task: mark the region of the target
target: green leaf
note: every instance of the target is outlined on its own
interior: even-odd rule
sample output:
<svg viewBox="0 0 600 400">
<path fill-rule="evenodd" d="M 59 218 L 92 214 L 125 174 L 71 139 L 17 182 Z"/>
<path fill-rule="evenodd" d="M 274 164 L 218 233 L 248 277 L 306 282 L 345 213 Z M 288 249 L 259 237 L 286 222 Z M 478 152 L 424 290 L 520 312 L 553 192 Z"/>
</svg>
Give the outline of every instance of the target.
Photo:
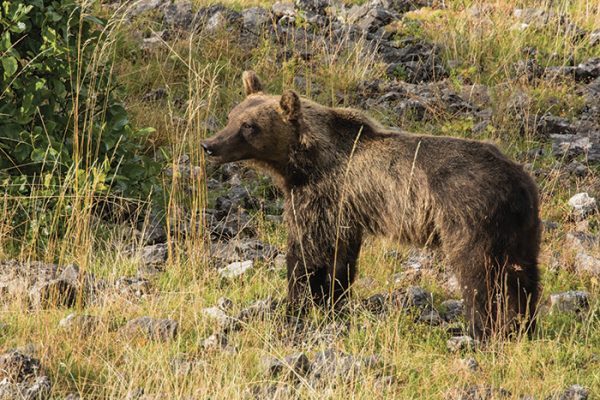
<svg viewBox="0 0 600 400">
<path fill-rule="evenodd" d="M 32 161 L 37 162 L 41 162 L 44 160 L 46 152 L 44 150 L 37 148 L 35 149 L 33 149 L 30 156 Z"/>
<path fill-rule="evenodd" d="M 10 77 L 15 74 L 18 68 L 18 64 L 17 60 L 13 57 L 9 56 L 6 56 L 1 58 L 3 70 L 4 70 L 4 78 L 6 79 Z"/>
</svg>

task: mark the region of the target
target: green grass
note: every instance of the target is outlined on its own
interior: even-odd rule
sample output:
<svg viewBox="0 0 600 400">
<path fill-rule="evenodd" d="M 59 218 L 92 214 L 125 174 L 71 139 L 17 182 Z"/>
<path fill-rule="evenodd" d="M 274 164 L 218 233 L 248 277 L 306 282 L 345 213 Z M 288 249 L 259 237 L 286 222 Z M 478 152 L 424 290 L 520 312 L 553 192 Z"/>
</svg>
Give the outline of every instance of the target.
<svg viewBox="0 0 600 400">
<path fill-rule="evenodd" d="M 559 232 L 545 234 L 542 255 L 544 299 L 551 293 L 573 289 L 587 290 L 593 295 L 591 312 L 583 318 L 567 315 L 543 314 L 535 338 L 496 343 L 472 352 L 453 354 L 446 349 L 446 329 L 415 323 L 413 318 L 397 311 L 381 319 L 359 309 L 351 314 L 349 332 L 322 343 L 295 343 L 279 312 L 263 321 L 253 321 L 229 338 L 237 354 L 203 350 L 201 341 L 212 333 L 216 324 L 201 313 L 201 308 L 212 307 L 222 295 L 234 300 L 237 310 L 260 298 L 286 296 L 285 272 L 259 266 L 238 280 L 224 281 L 208 266 L 202 229 L 189 237 L 170 236 L 171 256 L 166 272 L 152 278 L 152 294 L 140 299 L 109 297 L 102 302 L 73 310 L 28 311 L 21 301 L 1 304 L 0 349 L 31 345 L 54 382 L 52 397 L 59 399 L 74 391 L 86 399 L 122 398 L 139 389 L 158 398 L 251 398 L 251 388 L 269 381 L 260 368 L 261 357 L 268 355 L 283 356 L 301 351 L 312 357 L 317 350 L 330 346 L 357 356 L 379 354 L 383 364 L 350 383 L 338 382 L 325 389 L 313 389 L 305 380 L 291 390 L 298 398 L 365 399 L 382 398 L 417 399 L 442 399 L 454 388 L 475 383 L 508 389 L 515 399 L 527 394 L 542 399 L 577 382 L 591 390 L 591 398 L 600 397 L 600 281 L 568 272 L 573 257 L 564 248 L 564 234 L 574 228 L 565 202 L 574 193 L 599 187 L 597 167 L 584 180 L 565 177 L 548 154 L 534 162 L 548 173 L 538 178 L 542 200 L 542 218 L 559 221 Z M 231 33 L 185 37 L 154 50 L 141 51 L 132 32 L 140 30 L 148 34 L 160 28 L 149 15 L 115 28 L 115 77 L 122 85 L 124 99 L 136 125 L 156 127 L 149 146 L 163 149 L 172 161 L 187 153 L 193 165 L 205 166 L 198 142 L 209 134 L 204 123 L 209 116 L 222 126 L 231 107 L 242 99 L 240 75 L 244 69 L 255 69 L 273 94 L 294 86 L 294 76 L 301 73 L 308 82 L 306 95 L 331 106 L 355 90 L 360 81 L 383 77 L 384 68 L 373 55 L 363 53 L 360 42 L 355 49 L 329 51 L 314 44 L 312 62 L 293 52 L 280 66 L 275 63 L 280 49 L 263 38 L 248 51 L 231 40 Z M 444 61 L 457 60 L 450 72 L 452 85 L 480 83 L 490 85 L 491 107 L 495 112 L 490 129 L 480 136 L 472 135 L 472 119 L 441 114 L 427 122 L 401 120 L 383 110 L 366 110 L 377 119 L 415 131 L 492 140 L 513 157 L 524 161 L 523 152 L 535 147 L 550 145 L 521 133 L 515 121 L 532 113 L 549 112 L 572 119 L 582 107 L 582 99 L 573 89 L 573 81 L 527 80 L 514 75 L 511 65 L 522 58 L 524 47 L 536 46 L 539 65 L 561 65 L 571 56 L 576 63 L 600 54 L 600 46 L 593 48 L 559 33 L 558 21 L 539 29 L 515 30 L 512 9 L 519 6 L 545 7 L 567 13 L 573 22 L 588 30 L 600 28 L 600 9 L 591 2 L 514 1 L 493 4 L 488 17 L 476 18 L 467 13 L 468 7 L 482 2 L 449 1 L 446 9 L 410 13 L 409 19 L 392 27 L 400 37 L 414 34 L 442 45 Z M 105 229 L 100 237 L 87 233 L 83 241 L 57 243 L 50 254 L 22 253 L 20 257 L 75 262 L 105 280 L 135 274 L 136 261 L 123 252 L 132 242 L 131 227 L 115 226 Z M 394 244 L 373 239 L 364 246 L 355 293 L 357 299 L 410 284 L 423 286 L 433 292 L 436 304 L 457 296 L 446 289 L 442 265 L 419 276 L 406 276 L 400 286 L 391 276 L 400 271 L 400 262 L 383 256 Z M 215 193 L 206 193 L 203 174 L 195 179 L 165 178 L 166 218 L 184 223 L 214 199 Z M 124 337 L 117 329 L 127 321 L 143 315 L 178 320 L 181 331 L 176 340 L 162 343 Z M 58 328 L 58 321 L 73 311 L 98 316 L 102 324 L 88 337 Z M 259 238 L 285 250 L 285 227 L 270 223 L 258 214 Z M 510 96 L 519 90 L 527 94 L 530 100 L 520 116 L 507 113 Z M 188 375 L 177 375 L 171 367 L 171 360 L 182 357 L 201 361 Z M 148 90 L 164 86 L 169 96 L 151 104 L 140 100 Z M 254 5 L 271 6 L 269 1 L 233 0 L 224 4 L 239 9 Z M 269 190 L 263 178 L 246 183 L 259 196 Z M 560 252 L 558 260 L 563 267 L 557 274 L 548 270 L 553 252 Z M 98 225 L 91 217 L 73 223 L 72 231 Z M 476 373 L 463 366 L 460 359 L 474 357 L 481 368 Z M 393 375 L 396 381 L 384 391 L 378 384 L 379 375 Z M 311 323 L 326 326 L 328 320 L 316 310 Z M 194 2 L 195 8 L 209 3 Z"/>
</svg>

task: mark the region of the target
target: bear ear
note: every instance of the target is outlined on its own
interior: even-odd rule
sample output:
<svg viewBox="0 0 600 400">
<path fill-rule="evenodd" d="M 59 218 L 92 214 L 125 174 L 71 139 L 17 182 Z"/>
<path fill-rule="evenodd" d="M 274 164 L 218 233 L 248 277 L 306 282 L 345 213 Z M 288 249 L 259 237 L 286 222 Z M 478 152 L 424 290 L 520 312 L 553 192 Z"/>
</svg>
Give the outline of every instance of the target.
<svg viewBox="0 0 600 400">
<path fill-rule="evenodd" d="M 285 118 L 290 121 L 298 120 L 300 116 L 301 112 L 301 102 L 299 97 L 295 91 L 291 90 L 286 90 L 282 95 L 280 101 L 280 105 L 282 113 Z"/>
<path fill-rule="evenodd" d="M 262 91 L 262 85 L 259 78 L 254 71 L 244 71 L 242 75 L 243 84 L 245 92 L 247 96 L 252 94 L 257 93 Z"/>
</svg>

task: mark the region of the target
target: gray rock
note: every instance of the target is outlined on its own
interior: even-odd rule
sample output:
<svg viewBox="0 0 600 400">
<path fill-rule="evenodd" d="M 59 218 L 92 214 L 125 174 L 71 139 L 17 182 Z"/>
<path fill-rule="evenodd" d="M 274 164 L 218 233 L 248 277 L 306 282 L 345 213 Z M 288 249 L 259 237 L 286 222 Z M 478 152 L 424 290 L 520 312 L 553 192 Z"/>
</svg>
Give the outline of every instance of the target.
<svg viewBox="0 0 600 400">
<path fill-rule="evenodd" d="M 19 351 L 10 351 L 1 355 L 0 356 L 0 379 L 7 379 L 12 382 L 21 382 L 32 376 L 38 376 L 42 373 L 42 369 L 39 360 L 31 357 Z"/>
<path fill-rule="evenodd" d="M 192 11 L 192 3 L 188 0 L 180 0 L 168 4 L 164 7 L 163 18 L 163 24 L 169 27 L 187 31 L 192 29 L 192 25 L 194 18 Z"/>
<path fill-rule="evenodd" d="M 262 33 L 267 26 L 271 23 L 271 18 L 269 12 L 265 9 L 261 7 L 253 7 L 242 10 L 242 24 L 243 28 L 247 30 L 256 34 Z"/>
<path fill-rule="evenodd" d="M 277 307 L 279 304 L 279 302 L 269 297 L 269 298 L 258 300 L 249 306 L 241 310 L 238 316 L 237 320 L 244 322 L 248 322 L 255 319 L 263 319 L 270 315 Z"/>
<path fill-rule="evenodd" d="M 298 376 L 306 376 L 311 369 L 311 363 L 307 356 L 303 353 L 297 353 L 287 356 L 282 359 L 280 359 L 273 357 L 265 357 L 262 359 L 262 363 L 266 376 L 273 378 L 294 378 Z"/>
<path fill-rule="evenodd" d="M 146 246 L 142 249 L 141 258 L 142 263 L 146 266 L 152 266 L 152 267 L 164 265 L 168 258 L 168 245 L 165 243 L 161 244 L 158 244 Z"/>
<path fill-rule="evenodd" d="M 159 48 L 163 46 L 164 40 L 161 35 L 162 34 L 157 32 L 146 38 L 143 38 L 141 43 L 140 48 L 148 52 Z"/>
<path fill-rule="evenodd" d="M 418 310 L 431 309 L 432 303 L 432 294 L 429 292 L 419 287 L 412 286 L 405 289 L 398 289 L 392 292 L 390 300 L 392 306 L 402 309 L 416 309 Z"/>
<path fill-rule="evenodd" d="M 568 202 L 569 205 L 572 209 L 572 215 L 577 219 L 582 219 L 586 217 L 595 213 L 597 209 L 597 204 L 595 198 L 589 196 L 587 192 L 583 192 L 575 195 L 570 198 Z"/>
<path fill-rule="evenodd" d="M 331 5 L 331 0 L 295 0 L 295 4 L 298 9 L 309 12 L 319 14 L 324 14 L 327 7 Z"/>
<path fill-rule="evenodd" d="M 294 385 L 286 382 L 278 382 L 276 383 L 264 383 L 258 384 L 253 387 L 250 392 L 250 397 L 257 400 L 261 399 L 278 400 L 282 400 L 293 399 L 297 397 L 297 390 Z"/>
<path fill-rule="evenodd" d="M 387 294 L 375 294 L 363 300 L 362 304 L 365 309 L 369 312 L 376 315 L 382 314 L 386 313 L 388 309 L 387 300 Z"/>
<path fill-rule="evenodd" d="M 130 17 L 136 17 L 140 15 L 149 11 L 157 9 L 162 6 L 166 4 L 166 0 L 138 0 L 132 4 L 132 6 L 127 9 L 126 14 Z"/>
<path fill-rule="evenodd" d="M 202 345 L 205 350 L 212 351 L 225 351 L 229 353 L 235 353 L 236 349 L 228 344 L 228 336 L 224 333 L 215 333 L 203 340 Z"/>
<path fill-rule="evenodd" d="M 576 271 L 585 274 L 597 277 L 600 277 L 600 259 L 585 253 L 581 252 L 576 255 L 575 260 L 574 267 Z"/>
<path fill-rule="evenodd" d="M 461 359 L 461 364 L 466 368 L 474 372 L 479 371 L 480 367 L 478 362 L 473 358 L 468 358 L 466 359 Z"/>
<path fill-rule="evenodd" d="M 147 279 L 139 277 L 121 277 L 115 281 L 115 289 L 121 294 L 127 296 L 142 297 L 150 293 L 151 289 L 150 283 Z"/>
<path fill-rule="evenodd" d="M 205 308 L 201 310 L 202 314 L 216 321 L 219 327 L 223 329 L 229 329 L 238 325 L 238 321 L 234 318 L 230 316 L 219 307 L 208 307 L 210 308 Z"/>
<path fill-rule="evenodd" d="M 226 16 L 223 12 L 219 11 L 214 14 L 209 18 L 204 26 L 204 30 L 209 33 L 215 33 L 219 31 L 224 30 L 228 25 L 228 20 Z"/>
<path fill-rule="evenodd" d="M 576 133 L 576 127 L 567 120 L 563 118 L 548 114 L 541 117 L 541 118 L 538 124 L 537 130 L 542 136 L 548 137 L 553 134 L 568 135 L 572 135 Z"/>
<path fill-rule="evenodd" d="M 86 315 L 71 313 L 60 321 L 58 325 L 61 328 L 70 330 L 74 330 L 86 336 L 90 334 L 98 327 L 99 323 L 99 318 L 91 315 Z"/>
<path fill-rule="evenodd" d="M 590 46 L 593 46 L 600 45 L 600 29 L 597 29 L 589 34 L 589 42 Z"/>
<path fill-rule="evenodd" d="M 78 288 L 70 282 L 64 279 L 54 279 L 52 280 L 40 282 L 31 288 L 29 292 L 30 304 L 35 308 L 71 307 L 76 304 Z"/>
<path fill-rule="evenodd" d="M 550 296 L 551 308 L 556 311 L 566 313 L 577 313 L 586 312 L 589 308 L 590 304 L 589 299 L 589 294 L 584 291 L 568 291 L 566 292 L 553 294 Z"/>
<path fill-rule="evenodd" d="M 227 279 L 233 279 L 245 274 L 248 271 L 253 268 L 254 264 L 252 260 L 247 260 L 240 262 L 234 262 L 218 270 L 220 277 Z"/>
<path fill-rule="evenodd" d="M 231 311 L 234 305 L 233 301 L 228 298 L 224 297 L 222 297 L 217 300 L 217 307 L 225 312 Z"/>
<path fill-rule="evenodd" d="M 198 370 L 206 370 L 209 366 L 207 362 L 203 360 L 195 358 L 191 358 L 186 356 L 181 356 L 175 358 L 170 361 L 170 365 L 171 369 L 176 375 L 181 376 L 186 376 Z"/>
<path fill-rule="evenodd" d="M 594 59 L 590 59 L 575 66 L 566 66 L 550 67 L 546 68 L 545 74 L 550 77 L 564 75 L 573 77 L 578 82 L 590 82 L 599 77 L 600 75 L 600 58 L 596 58 Z"/>
<path fill-rule="evenodd" d="M 442 314 L 444 318 L 447 322 L 454 322 L 461 318 L 464 312 L 464 302 L 461 300 L 456 300 L 450 299 L 452 300 L 447 300 L 441 303 L 442 310 Z"/>
<path fill-rule="evenodd" d="M 597 236 L 585 232 L 579 231 L 569 232 L 565 237 L 565 241 L 568 246 L 573 250 L 579 252 L 589 250 L 597 246 L 600 242 Z"/>
<path fill-rule="evenodd" d="M 465 336 L 456 336 L 451 338 L 447 340 L 447 346 L 448 350 L 452 352 L 456 352 L 468 350 L 473 350 L 479 346 L 479 341 L 473 339 L 472 337 L 464 335 Z"/>
<path fill-rule="evenodd" d="M 418 318 L 418 322 L 426 324 L 432 326 L 438 326 L 442 324 L 444 322 L 438 311 L 437 311 L 433 309 L 429 310 L 423 310 L 421 314 L 420 314 Z"/>
<path fill-rule="evenodd" d="M 311 378 L 318 382 L 336 380 L 340 379 L 346 382 L 349 382 L 355 379 L 362 373 L 369 369 L 376 368 L 381 364 L 380 357 L 376 355 L 362 357 L 358 357 L 333 349 L 329 348 L 316 353 L 311 374 Z"/>
<path fill-rule="evenodd" d="M 470 385 L 459 388 L 452 389 L 446 396 L 446 400 L 495 400 L 511 398 L 511 393 L 505 389 L 501 388 L 496 388 L 485 385 Z"/>
<path fill-rule="evenodd" d="M 130 337 L 142 336 L 152 340 L 161 341 L 166 341 L 174 339 L 178 333 L 178 322 L 171 319 L 155 319 L 148 316 L 143 316 L 129 321 L 121 330 L 122 333 Z"/>
<path fill-rule="evenodd" d="M 512 14 L 523 23 L 529 25 L 533 24 L 537 25 L 542 26 L 548 23 L 550 19 L 554 18 L 555 16 L 554 12 L 546 9 L 536 8 L 528 8 L 524 9 L 515 9 Z"/>
<path fill-rule="evenodd" d="M 380 7 L 376 7 L 369 10 L 366 15 L 361 18 L 357 21 L 356 25 L 362 30 L 366 32 L 374 33 L 380 28 L 391 23 L 394 19 L 398 18 L 397 14 L 389 11 L 384 8 Z"/>
<path fill-rule="evenodd" d="M 578 384 L 574 384 L 566 389 L 564 392 L 556 396 L 552 397 L 552 399 L 563 400 L 588 400 L 590 393 L 588 389 Z"/>
<path fill-rule="evenodd" d="M 554 134 L 550 136 L 552 143 L 552 154 L 558 159 L 562 160 L 564 159 L 568 161 L 579 156 L 585 155 L 586 161 L 590 164 L 596 164 L 600 162 L 600 145 L 597 140 L 581 134 L 571 135 L 564 135 Z"/>
<path fill-rule="evenodd" d="M 289 2 L 277 1 L 272 6 L 271 10 L 274 16 L 278 18 L 287 17 L 293 17 L 295 14 L 295 8 L 293 3 Z"/>
<path fill-rule="evenodd" d="M 436 46 L 423 40 L 414 38 L 403 39 L 393 46 L 381 46 L 379 52 L 383 59 L 388 64 L 387 74 L 391 77 L 398 77 L 411 83 L 419 83 L 440 80 L 448 75 L 442 59 L 440 49 Z"/>
<path fill-rule="evenodd" d="M 42 400 L 49 399 L 52 384 L 49 377 L 44 374 L 39 361 L 18 351 L 12 351 L 7 353 L 0 355 L 0 399 L 5 400 L 19 399 L 32 400 Z"/>
<path fill-rule="evenodd" d="M 430 252 L 422 250 L 418 250 L 412 249 L 409 253 L 407 260 L 402 263 L 402 266 L 407 269 L 417 270 L 418 271 L 431 268 L 433 264 L 433 256 Z"/>
</svg>

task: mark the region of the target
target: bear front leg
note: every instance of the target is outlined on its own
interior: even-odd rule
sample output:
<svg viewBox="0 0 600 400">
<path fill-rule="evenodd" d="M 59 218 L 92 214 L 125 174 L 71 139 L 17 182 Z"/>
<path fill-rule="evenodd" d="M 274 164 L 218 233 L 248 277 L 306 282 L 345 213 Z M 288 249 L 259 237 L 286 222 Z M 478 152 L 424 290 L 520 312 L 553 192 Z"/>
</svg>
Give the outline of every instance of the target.
<svg viewBox="0 0 600 400">
<path fill-rule="evenodd" d="M 354 234 L 350 235 L 342 242 L 338 243 L 338 247 L 334 257 L 335 261 L 330 262 L 334 269 L 329 273 L 330 288 L 329 305 L 338 308 L 344 304 L 350 292 L 350 287 L 355 280 L 357 263 L 360 252 L 362 241 L 362 234 L 358 229 Z"/>
<path fill-rule="evenodd" d="M 288 291 L 288 300 L 290 311 L 297 313 L 314 304 L 336 309 L 343 305 L 349 293 L 349 289 L 355 278 L 356 272 L 356 266 L 361 247 L 362 235 L 358 230 L 353 234 L 349 235 L 345 238 L 318 252 L 308 252 L 303 255 L 302 250 L 306 247 L 291 239 L 288 245 L 287 261 Z"/>
<path fill-rule="evenodd" d="M 302 246 L 294 240 L 290 240 L 286 257 L 288 288 L 288 312 L 292 315 L 298 315 L 304 313 L 308 308 L 314 304 L 323 304 L 328 296 L 328 275 L 326 265 L 319 263 L 317 259 L 309 261 L 302 253 Z"/>
</svg>

